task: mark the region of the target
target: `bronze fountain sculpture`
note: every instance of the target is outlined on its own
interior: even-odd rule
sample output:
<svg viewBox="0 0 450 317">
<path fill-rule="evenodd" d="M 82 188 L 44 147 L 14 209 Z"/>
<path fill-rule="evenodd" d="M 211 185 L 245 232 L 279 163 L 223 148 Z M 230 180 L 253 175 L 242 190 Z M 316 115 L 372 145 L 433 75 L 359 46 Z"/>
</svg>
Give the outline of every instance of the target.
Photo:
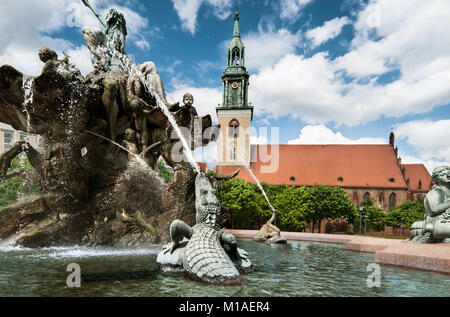
<svg viewBox="0 0 450 317">
<path fill-rule="evenodd" d="M 429 191 L 424 200 L 425 213 L 424 220 L 414 223 L 411 227 L 411 241 L 420 243 L 433 242 L 445 242 L 450 240 L 450 166 L 441 166 L 434 169 L 432 176 L 434 184 L 433 188 Z"/>
</svg>

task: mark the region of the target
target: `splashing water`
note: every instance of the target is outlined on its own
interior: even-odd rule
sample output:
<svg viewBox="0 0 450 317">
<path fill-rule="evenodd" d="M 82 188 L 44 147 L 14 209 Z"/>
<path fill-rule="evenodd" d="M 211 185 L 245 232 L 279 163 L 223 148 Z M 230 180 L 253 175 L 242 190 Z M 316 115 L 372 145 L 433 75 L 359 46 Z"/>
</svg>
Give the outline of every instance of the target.
<svg viewBox="0 0 450 317">
<path fill-rule="evenodd" d="M 244 164 L 244 166 L 249 172 L 251 176 L 254 180 L 261 191 L 269 206 L 272 212 L 276 211 L 275 210 L 275 209 L 271 204 L 266 193 L 263 188 L 260 182 L 251 169 L 249 164 Z M 236 154 L 239 159 L 243 161 L 241 157 L 237 154 L 237 150 L 236 153 Z"/>
<path fill-rule="evenodd" d="M 87 130 L 85 130 L 86 132 L 96 136 L 110 142 L 111 143 L 115 145 L 132 155 L 141 165 L 146 166 L 147 166 L 146 162 L 140 156 L 136 154 L 131 152 L 123 146 L 116 142 L 112 140 L 94 132 Z"/>
<path fill-rule="evenodd" d="M 30 132 L 31 128 L 30 120 L 30 116 L 28 110 L 28 105 L 31 105 L 33 102 L 33 94 L 34 78 L 31 76 L 25 76 L 24 74 L 23 78 L 22 89 L 23 87 L 24 95 L 23 110 L 26 116 L 27 122 L 27 132 Z"/>
<path fill-rule="evenodd" d="M 266 200 L 269 205 L 269 206 L 271 209 L 271 211 L 273 211 L 275 210 L 273 206 L 271 204 L 261 184 L 257 178 L 254 174 L 250 167 L 251 166 L 245 165 L 246 169 L 248 170 L 250 174 L 257 184 L 257 185 L 261 191 Z"/>
<path fill-rule="evenodd" d="M 129 57 L 117 51 L 112 51 L 105 48 L 98 48 L 97 51 L 101 54 L 107 54 L 112 57 L 119 61 L 124 70 L 130 74 L 136 74 L 144 86 L 147 92 L 154 96 L 155 100 L 156 98 L 157 105 L 163 112 L 168 119 L 181 141 L 188 159 L 192 166 L 196 169 L 197 173 L 200 173 L 200 169 L 195 160 L 189 145 L 187 141 L 184 137 L 175 119 L 163 101 L 160 95 L 153 89 L 152 85 Z"/>
</svg>

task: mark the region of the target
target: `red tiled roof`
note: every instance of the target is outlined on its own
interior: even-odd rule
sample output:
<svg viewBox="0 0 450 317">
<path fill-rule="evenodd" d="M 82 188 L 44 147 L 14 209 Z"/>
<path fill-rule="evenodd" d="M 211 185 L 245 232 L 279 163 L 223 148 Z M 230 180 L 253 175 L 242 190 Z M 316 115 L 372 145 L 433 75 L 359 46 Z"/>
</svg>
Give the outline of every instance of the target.
<svg viewBox="0 0 450 317">
<path fill-rule="evenodd" d="M 405 180 L 409 179 L 409 189 L 415 191 L 419 191 L 419 180 L 422 184 L 421 189 L 423 191 L 429 191 L 431 188 L 431 183 L 432 179 L 430 174 L 423 164 L 401 164 L 402 168 L 404 168 Z"/>
<path fill-rule="evenodd" d="M 202 162 L 197 162 L 197 164 L 201 172 L 206 172 L 207 166 L 207 164 Z"/>
<path fill-rule="evenodd" d="M 270 153 L 274 150 L 272 145 L 253 145 L 252 150 L 252 158 L 258 158 L 250 165 L 254 173 L 260 181 L 273 184 L 303 185 L 308 186 L 327 184 L 327 185 L 353 188 L 358 187 L 397 188 L 408 189 L 399 166 L 393 148 L 389 145 L 279 145 L 279 168 L 273 173 L 262 173 L 261 166 L 267 168 L 270 164 L 261 162 L 259 153 Z M 231 166 L 218 166 L 217 171 L 222 174 L 231 174 L 238 168 Z M 239 177 L 250 182 L 254 182 L 247 170 L 242 167 Z"/>
</svg>

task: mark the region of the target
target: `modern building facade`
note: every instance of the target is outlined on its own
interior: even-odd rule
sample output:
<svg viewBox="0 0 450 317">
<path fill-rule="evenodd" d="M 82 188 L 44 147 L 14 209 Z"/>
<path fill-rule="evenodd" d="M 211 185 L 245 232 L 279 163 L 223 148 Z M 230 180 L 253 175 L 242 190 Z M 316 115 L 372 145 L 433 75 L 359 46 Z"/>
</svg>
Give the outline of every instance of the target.
<svg viewBox="0 0 450 317">
<path fill-rule="evenodd" d="M 12 127 L 3 124 L 0 128 L 0 154 L 1 154 L 9 150 L 16 142 L 21 141 L 26 141 L 30 143 L 34 148 L 40 152 L 43 152 L 44 148 L 43 142 L 43 138 L 41 136 L 28 133 L 21 131 L 14 130 Z"/>
</svg>

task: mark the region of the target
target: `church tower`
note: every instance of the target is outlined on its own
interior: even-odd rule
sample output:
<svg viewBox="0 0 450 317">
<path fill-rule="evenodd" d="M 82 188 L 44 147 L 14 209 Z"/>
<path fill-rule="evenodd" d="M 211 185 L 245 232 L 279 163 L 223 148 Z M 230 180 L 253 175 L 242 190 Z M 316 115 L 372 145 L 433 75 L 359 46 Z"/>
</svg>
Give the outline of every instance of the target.
<svg viewBox="0 0 450 317">
<path fill-rule="evenodd" d="M 245 48 L 241 40 L 239 25 L 239 12 L 235 12 L 233 37 L 228 47 L 227 58 L 227 66 L 222 76 L 223 90 L 223 97 L 222 104 L 216 108 L 220 129 L 221 136 L 218 143 L 218 147 L 217 166 L 229 166 L 248 165 L 250 162 L 250 131 L 253 114 L 253 107 L 248 101 L 248 97 L 249 75 L 245 66 Z"/>
</svg>

